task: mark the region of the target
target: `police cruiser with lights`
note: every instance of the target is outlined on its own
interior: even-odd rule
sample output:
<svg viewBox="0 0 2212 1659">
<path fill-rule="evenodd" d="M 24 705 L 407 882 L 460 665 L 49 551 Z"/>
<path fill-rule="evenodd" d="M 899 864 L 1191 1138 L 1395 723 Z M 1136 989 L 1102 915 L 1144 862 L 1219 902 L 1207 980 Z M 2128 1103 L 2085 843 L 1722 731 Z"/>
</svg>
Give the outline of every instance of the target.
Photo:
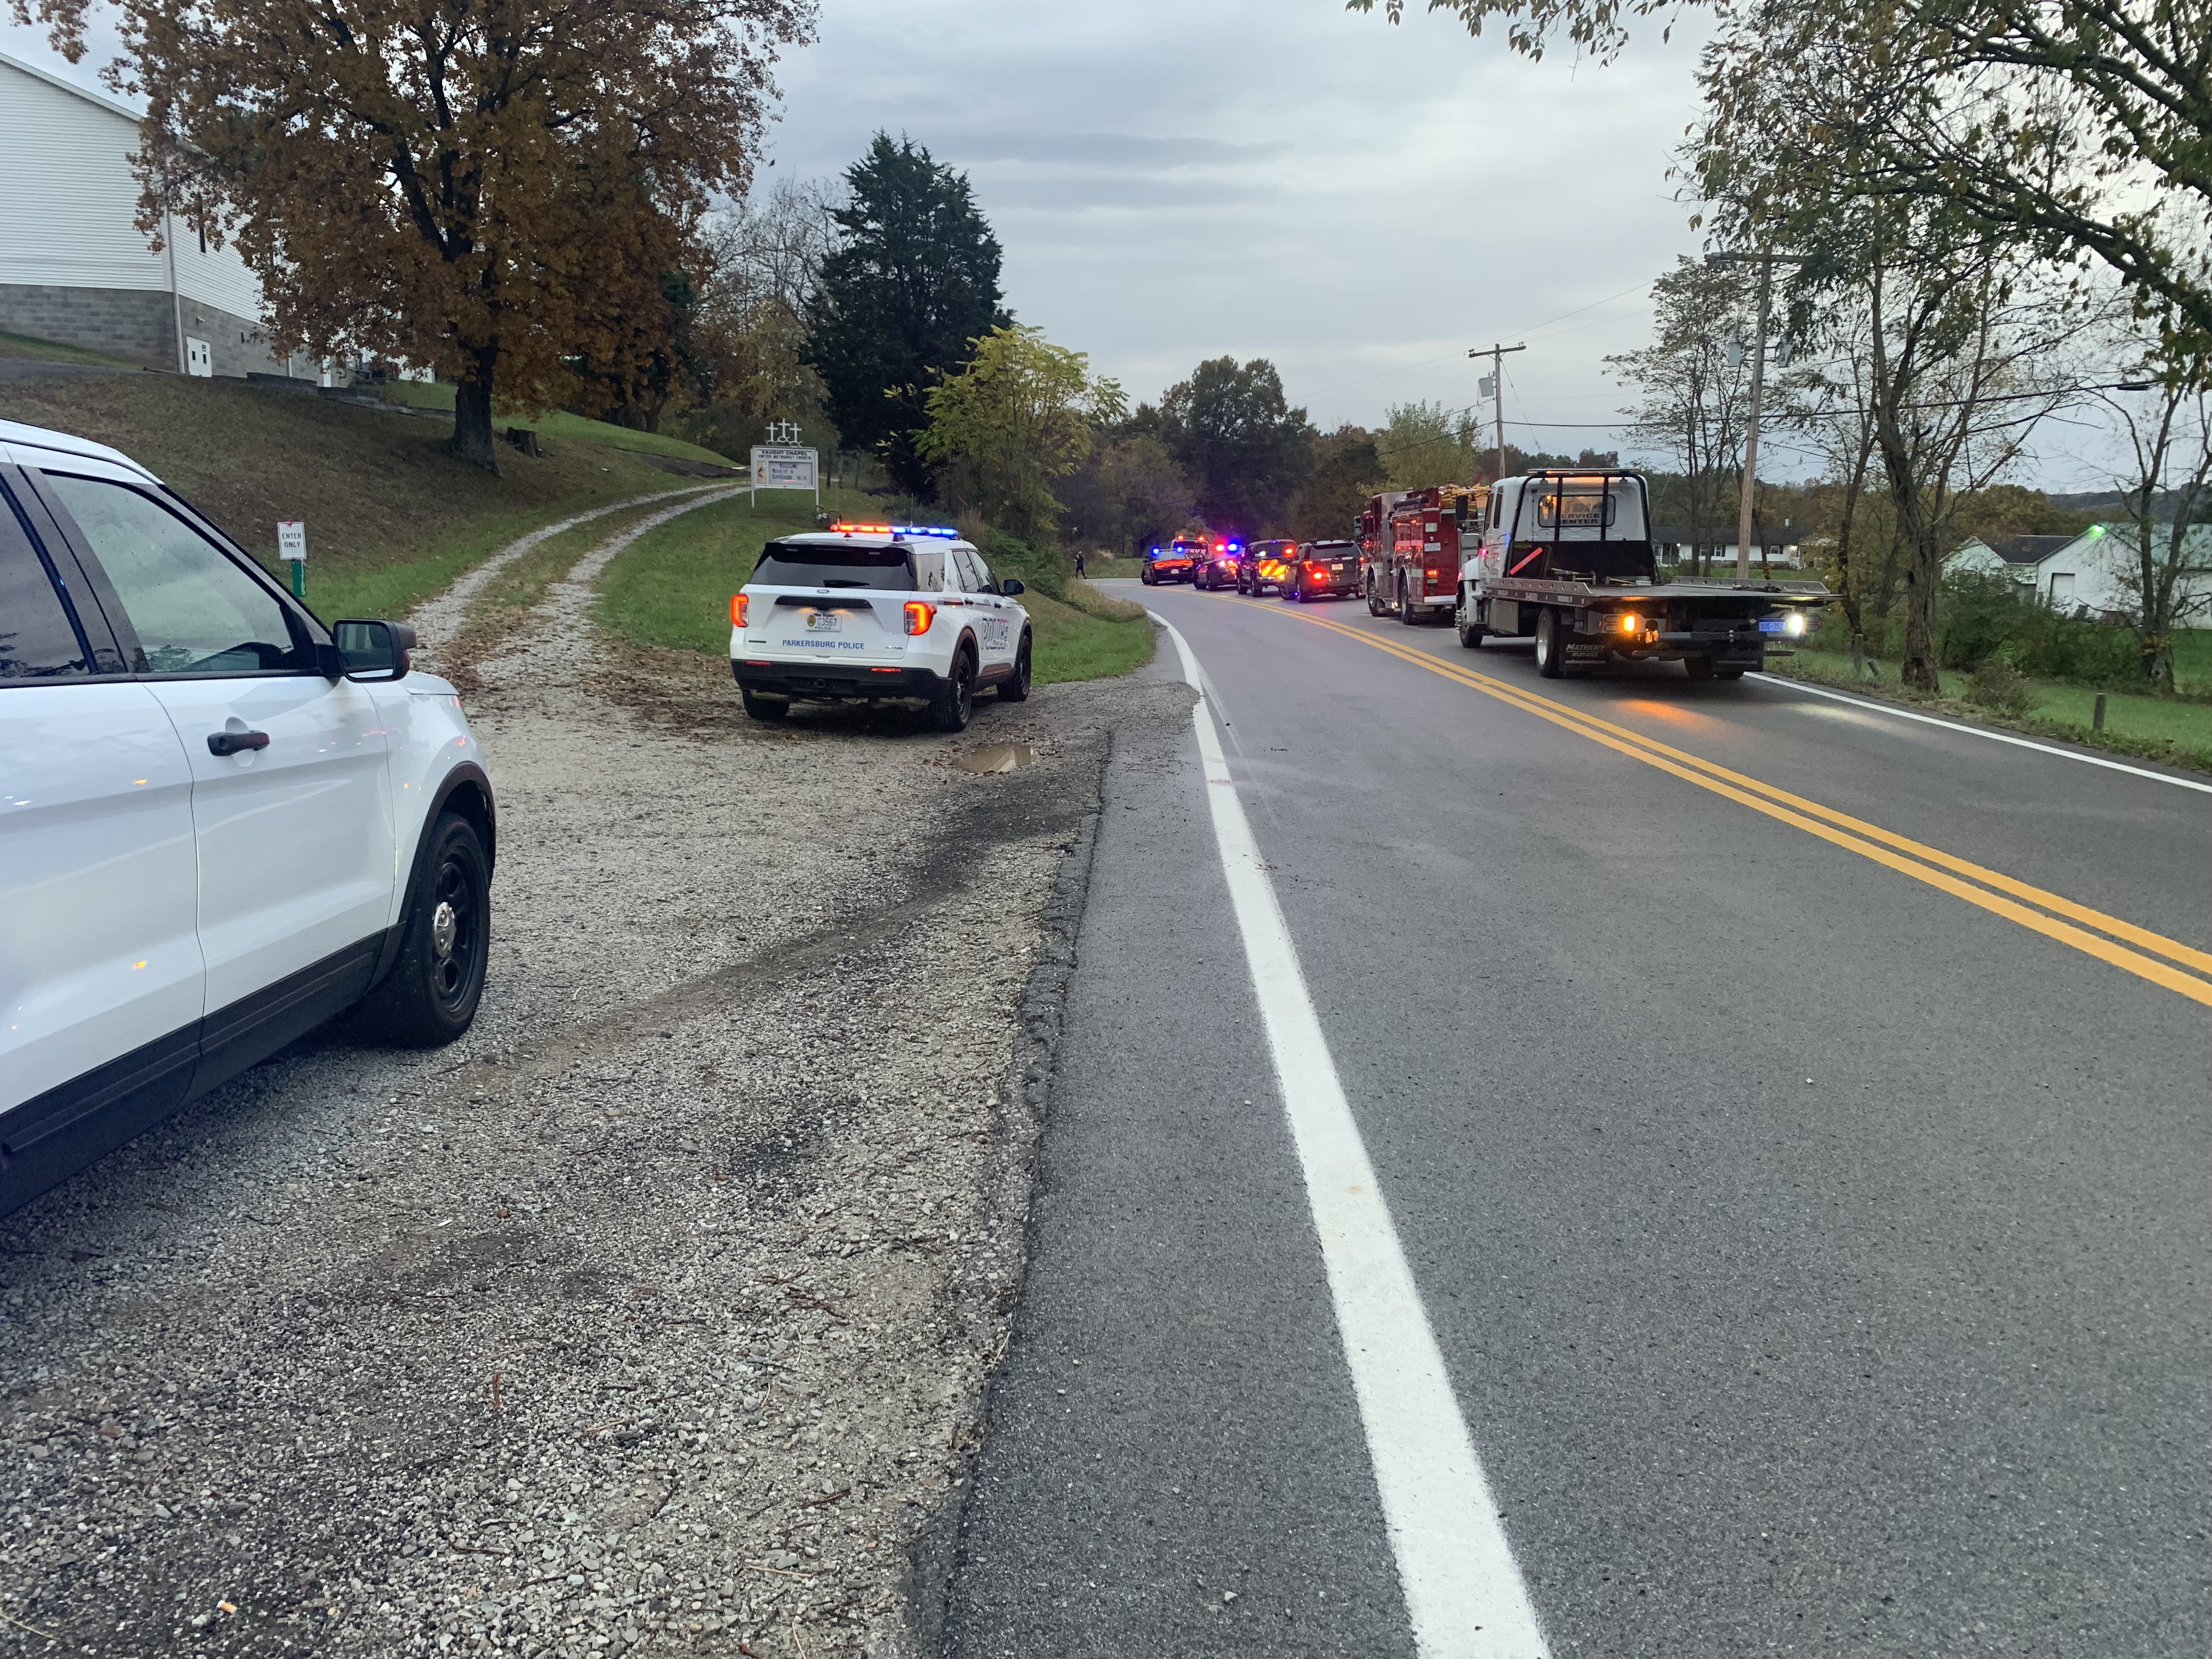
<svg viewBox="0 0 2212 1659">
<path fill-rule="evenodd" d="M 920 707 L 940 732 L 963 730 L 979 689 L 994 689 L 1002 701 L 1024 701 L 1031 682 L 1032 637 L 1019 580 L 995 578 L 978 550 L 952 530 L 940 527 L 839 523 L 823 532 L 787 536 L 768 543 L 746 586 L 731 602 L 732 672 L 748 714 L 762 721 L 782 720 L 794 701 L 862 701 Z"/>
</svg>

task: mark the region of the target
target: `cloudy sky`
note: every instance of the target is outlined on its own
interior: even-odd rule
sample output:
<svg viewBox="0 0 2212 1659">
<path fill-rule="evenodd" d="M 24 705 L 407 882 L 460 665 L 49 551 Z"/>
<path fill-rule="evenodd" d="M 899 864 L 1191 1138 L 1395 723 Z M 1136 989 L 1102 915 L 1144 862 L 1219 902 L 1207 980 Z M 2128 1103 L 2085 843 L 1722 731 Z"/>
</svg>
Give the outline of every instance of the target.
<svg viewBox="0 0 2212 1659">
<path fill-rule="evenodd" d="M 1641 41 L 1625 65 L 1530 64 L 1447 21 L 1416 14 L 1396 29 L 1326 0 L 1127 0 L 1097 8 L 1000 0 L 828 0 L 818 44 L 787 64 L 785 114 L 771 141 L 779 171 L 832 174 L 856 156 L 878 126 L 907 133 L 969 174 L 1006 250 L 1006 289 L 1012 308 L 1148 398 L 1211 355 L 1270 357 L 1318 422 L 1378 422 L 1389 403 L 1417 398 L 1472 404 L 1479 371 L 1464 350 L 1498 339 L 1531 346 L 1508 362 L 1508 420 L 1605 422 L 1620 402 L 1602 369 L 1604 355 L 1641 344 L 1650 324 L 1644 285 L 1697 240 L 1670 191 L 1669 152 L 1693 113 L 1691 45 Z M 1546 428 L 1547 447 L 1603 438 L 1601 429 Z"/>
<path fill-rule="evenodd" d="M 1507 361 L 1507 435 L 1527 447 L 1610 447 L 1622 398 L 1602 360 L 1646 341 L 1650 279 L 1701 246 L 1670 173 L 1672 154 L 1697 108 L 1691 79 L 1704 20 L 1693 12 L 1669 41 L 1641 29 L 1623 60 L 1605 68 L 1562 57 L 1534 64 L 1410 3 L 1403 27 L 1342 9 L 1339 0 L 1118 0 L 1103 6 L 1017 0 L 823 0 L 819 40 L 784 62 L 782 114 L 768 139 L 777 175 L 831 179 L 860 155 L 876 129 L 907 134 L 969 176 L 1005 248 L 1006 300 L 1016 313 L 1150 399 L 1207 356 L 1267 356 L 1317 423 L 1379 423 L 1393 402 L 1474 404 L 1480 368 L 1464 351 L 1496 340 L 1529 347 Z M 91 64 L 71 71 L 28 32 L 0 24 L 0 49 L 91 82 Z M 2060 489 L 2097 481 L 2058 452 L 2032 469 Z M 1802 476 L 1808 458 L 1781 447 L 1763 456 L 1765 476 Z"/>
</svg>

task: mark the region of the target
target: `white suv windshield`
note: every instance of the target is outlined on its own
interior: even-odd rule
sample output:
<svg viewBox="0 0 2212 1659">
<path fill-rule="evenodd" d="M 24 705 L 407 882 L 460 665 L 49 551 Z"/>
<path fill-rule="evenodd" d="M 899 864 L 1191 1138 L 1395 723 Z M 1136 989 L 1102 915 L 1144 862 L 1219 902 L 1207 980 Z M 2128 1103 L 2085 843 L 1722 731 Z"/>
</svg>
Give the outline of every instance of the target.
<svg viewBox="0 0 2212 1659">
<path fill-rule="evenodd" d="M 874 547 L 841 545 L 811 546 L 771 543 L 767 545 L 750 579 L 753 585 L 822 588 L 859 587 L 896 591 L 917 591 L 917 582 L 907 547 Z"/>
</svg>

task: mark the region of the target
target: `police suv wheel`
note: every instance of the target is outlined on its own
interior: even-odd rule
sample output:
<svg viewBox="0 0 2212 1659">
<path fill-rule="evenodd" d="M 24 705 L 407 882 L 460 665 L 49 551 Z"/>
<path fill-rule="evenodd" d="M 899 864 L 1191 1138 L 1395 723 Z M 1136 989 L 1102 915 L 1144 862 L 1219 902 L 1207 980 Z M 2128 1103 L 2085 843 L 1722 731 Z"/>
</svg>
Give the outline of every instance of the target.
<svg viewBox="0 0 2212 1659">
<path fill-rule="evenodd" d="M 744 711 L 753 720 L 768 722 L 780 721 L 787 718 L 790 707 L 788 699 L 757 696 L 749 689 L 741 689 L 741 699 Z"/>
<path fill-rule="evenodd" d="M 474 826 L 457 814 L 445 813 L 434 825 L 410 895 L 399 951 L 392 967 L 362 1006 L 358 1024 L 365 1036 L 395 1046 L 425 1048 L 450 1044 L 470 1028 L 485 983 L 490 923 L 489 862 Z"/>
<path fill-rule="evenodd" d="M 933 729 L 946 732 L 963 732 L 972 716 L 976 678 L 975 660 L 969 649 L 963 647 L 957 652 L 949 676 L 933 698 L 928 714 Z"/>
<path fill-rule="evenodd" d="M 999 699 L 1003 702 L 1016 702 L 1025 701 L 1030 694 L 1032 673 L 1031 660 L 1031 635 L 1025 630 L 1020 641 L 1012 676 L 997 687 Z"/>
</svg>

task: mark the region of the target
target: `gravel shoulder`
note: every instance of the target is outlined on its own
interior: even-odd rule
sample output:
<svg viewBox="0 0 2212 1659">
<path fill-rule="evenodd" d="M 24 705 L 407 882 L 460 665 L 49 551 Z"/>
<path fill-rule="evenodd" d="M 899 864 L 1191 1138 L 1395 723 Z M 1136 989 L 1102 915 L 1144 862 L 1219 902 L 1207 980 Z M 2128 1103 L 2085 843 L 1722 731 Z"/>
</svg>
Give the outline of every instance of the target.
<svg viewBox="0 0 2212 1659">
<path fill-rule="evenodd" d="M 978 1440 L 983 1384 L 1004 1341 L 1021 1267 L 1029 1175 L 1104 756 L 1124 721 L 1188 719 L 1182 688 L 1128 680 L 1040 688 L 1026 705 L 988 704 L 957 740 L 857 713 L 753 725 L 711 661 L 606 645 L 589 626 L 591 585 L 620 536 L 590 550 L 501 648 L 471 664 L 471 707 L 501 798 L 491 990 L 472 1033 L 430 1055 L 366 1048 L 332 1030 L 282 1054 L 0 1224 L 0 1628 L 27 1653 L 914 1655 L 913 1601 Z"/>
</svg>

